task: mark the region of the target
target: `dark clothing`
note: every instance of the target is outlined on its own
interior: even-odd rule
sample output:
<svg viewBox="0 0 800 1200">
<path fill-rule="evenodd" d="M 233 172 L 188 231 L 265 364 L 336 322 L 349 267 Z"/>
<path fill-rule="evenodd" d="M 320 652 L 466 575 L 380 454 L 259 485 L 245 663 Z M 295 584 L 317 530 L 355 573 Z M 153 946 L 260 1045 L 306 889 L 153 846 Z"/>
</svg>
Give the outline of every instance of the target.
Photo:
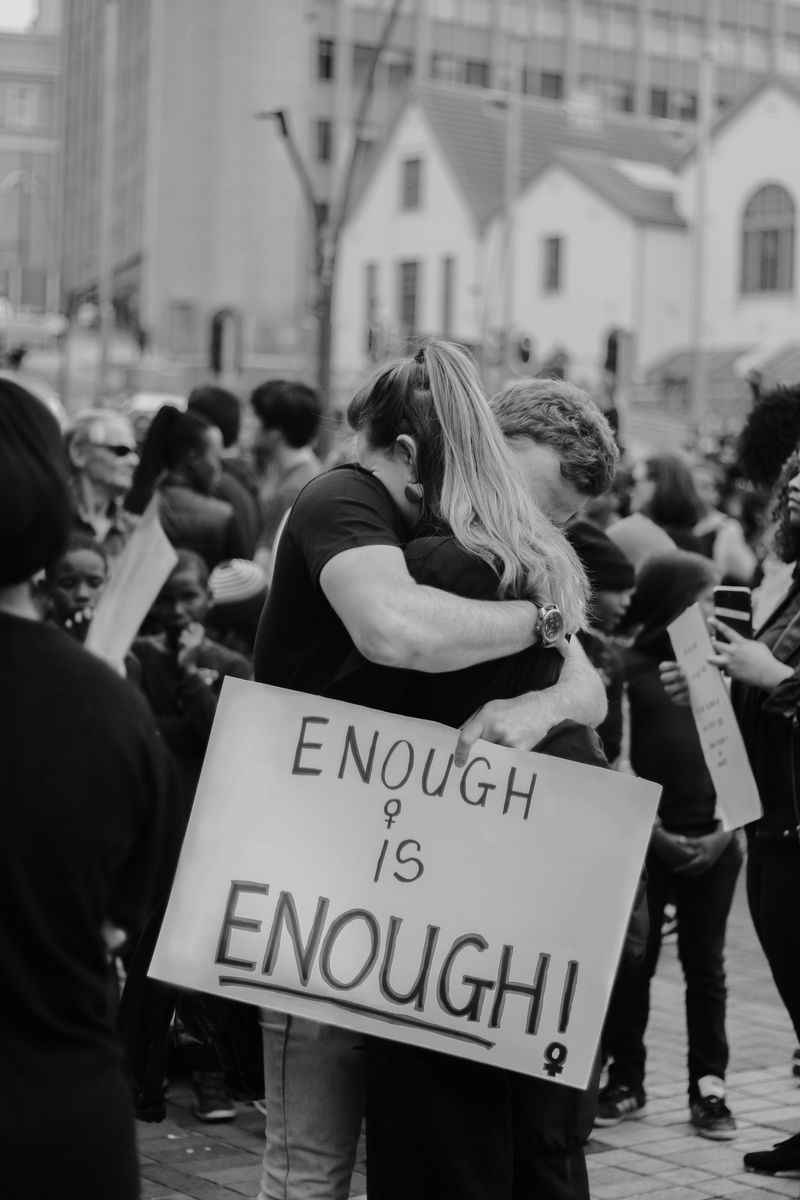
<svg viewBox="0 0 800 1200">
<path fill-rule="evenodd" d="M 640 1090 L 644 1087 L 646 1055 L 645 1038 L 650 1006 L 650 987 L 660 955 L 664 908 L 670 899 L 675 903 L 678 917 L 678 951 L 684 974 L 688 1046 L 688 1089 L 690 1101 L 698 1095 L 698 1080 L 708 1074 L 724 1080 L 728 1062 L 728 1046 L 725 1029 L 726 993 L 724 962 L 725 930 L 742 858 L 737 843 L 732 839 L 716 862 L 698 877 L 678 873 L 651 847 L 646 859 L 649 930 L 643 959 L 637 963 L 622 959 L 613 989 L 602 1037 L 603 1057 L 611 1058 L 608 1083 Z M 705 763 L 691 709 L 673 704 L 661 685 L 657 663 L 665 656 L 656 629 L 652 626 L 646 640 L 647 651 L 630 649 L 622 656 L 631 717 L 631 763 L 637 775 L 663 785 L 659 815 L 666 831 L 691 836 L 712 832 L 716 827 L 716 794 Z"/>
<path fill-rule="evenodd" d="M 300 494 L 294 504 L 278 546 L 273 579 L 256 638 L 254 661 L 255 680 L 318 695 L 339 670 L 354 648 L 349 633 L 325 597 L 319 581 L 324 565 L 344 550 L 370 545 L 402 546 L 408 534 L 387 490 L 373 475 L 354 465 L 343 465 L 316 477 Z"/>
<path fill-rule="evenodd" d="M 179 668 L 176 653 L 168 651 L 162 637 L 138 638 L 133 644 L 127 663 L 129 677 L 140 689 L 147 699 L 175 764 L 178 778 L 178 799 L 184 820 L 188 818 L 214 717 L 217 698 L 225 675 L 246 679 L 253 678 L 247 658 L 208 639 L 203 642 L 197 660 L 198 674 L 188 674 Z"/>
<path fill-rule="evenodd" d="M 580 1091 L 432 1051 L 370 1039 L 367 1043 L 367 1103 L 368 1193 L 376 1200 L 427 1200 L 450 1194 L 464 1200 L 524 1200 L 532 1196 L 545 1196 L 550 1200 L 578 1200 L 589 1195 L 583 1147 L 591 1129 L 595 1108 L 595 1088 Z M 354 653 L 323 694 L 405 715 L 458 726 L 489 699 L 513 697 L 557 683 L 563 658 L 556 651 L 533 647 L 520 653 L 457 671 L 433 674 L 375 666 Z M 497 599 L 498 579 L 493 567 L 462 550 L 451 537 L 438 535 L 415 539 L 406 548 L 404 557 L 415 581 L 474 599 Z M 596 738 L 582 726 L 570 726 L 547 738 L 549 751 L 607 766 Z"/>
<path fill-rule="evenodd" d="M 623 669 L 629 697 L 631 729 L 630 762 L 637 775 L 661 784 L 663 789 L 659 807 L 659 815 L 665 827 L 672 832 L 699 834 L 710 832 L 715 828 L 716 794 L 704 759 L 691 709 L 673 704 L 666 695 L 659 677 L 658 658 L 630 648 L 623 654 Z"/>
<path fill-rule="evenodd" d="M 714 865 L 696 878 L 676 873 L 652 850 L 646 857 L 647 890 L 650 930 L 643 960 L 638 963 L 622 960 L 614 986 L 602 1038 L 604 1057 L 612 1056 L 608 1083 L 626 1085 L 637 1091 L 644 1086 L 646 1058 L 645 1035 L 649 1016 L 650 986 L 659 959 L 665 905 L 671 900 L 675 903 L 678 917 L 678 952 L 685 979 L 685 999 L 688 1042 L 688 1089 L 690 1100 L 697 1096 L 697 1080 L 708 1074 L 724 1080 L 728 1063 L 728 1046 L 725 1029 L 726 993 L 724 946 L 726 927 L 741 862 L 741 851 L 733 838 Z"/>
<path fill-rule="evenodd" d="M 157 487 L 159 518 L 164 532 L 171 543 L 178 548 L 189 549 L 200 555 L 211 569 L 220 562 L 237 557 L 246 557 L 246 536 L 241 529 L 233 508 L 229 503 L 198 492 L 180 482 L 164 479 Z"/>
<path fill-rule="evenodd" d="M 176 651 L 169 649 L 163 637 L 136 639 L 128 659 L 128 672 L 149 702 L 177 770 L 173 804 L 183 834 L 190 814 L 224 676 L 251 679 L 250 665 L 244 657 L 206 638 L 197 655 L 197 673 L 189 674 L 178 666 Z M 167 1062 L 169 1030 L 180 992 L 174 987 L 146 976 L 163 919 L 167 899 L 164 895 L 139 936 L 129 967 L 119 1013 L 119 1027 L 139 1109 L 157 1108 L 163 1100 L 163 1082 Z M 257 1026 L 253 1011 L 223 998 L 200 997 L 196 1005 L 208 1019 L 199 1018 L 200 1027 L 210 1030 L 216 1020 L 220 1028 L 219 1051 L 229 1084 L 238 1094 L 256 1098 L 264 1091 L 258 1080 L 259 1057 L 254 1056 L 248 1076 L 242 1045 L 255 1047 Z M 188 1004 L 195 1006 L 195 993 L 185 993 Z M 214 1067 L 213 1051 L 203 1066 Z"/>
<path fill-rule="evenodd" d="M 621 754 L 623 738 L 623 700 L 624 686 L 622 656 L 618 649 L 600 634 L 590 630 L 580 633 L 579 639 L 590 661 L 597 671 L 604 683 L 608 705 L 607 715 L 598 730 L 608 762 L 614 764 Z"/>
<path fill-rule="evenodd" d="M 0 1029 L 2 1088 L 3 1192 L 36 1200 L 70 1194 L 98 1200 L 133 1200 L 138 1191 L 133 1124 L 129 1095 L 111 1009 L 107 959 L 100 928 L 106 919 L 128 931 L 140 927 L 156 894 L 166 886 L 165 868 L 175 854 L 168 813 L 169 763 L 146 704 L 133 688 L 58 629 L 0 613 L 0 772 L 4 831 L 0 844 L 0 891 L 5 959 L 3 1020 Z"/>
<path fill-rule="evenodd" d="M 797 673 L 770 692 L 733 681 L 731 696 L 764 808 L 762 829 L 772 834 L 796 830 L 800 823 L 794 798 L 800 765 L 800 740 L 796 720 L 800 705 L 800 623 L 800 588 L 796 584 L 770 617 L 756 635 L 779 660 L 795 668 Z"/>
<path fill-rule="evenodd" d="M 800 1041 L 800 928 L 794 917 L 800 903 L 800 856 L 798 794 L 800 677 L 800 589 L 796 579 L 788 594 L 756 635 L 770 648 L 777 659 L 795 668 L 795 674 L 769 692 L 734 681 L 732 699 L 748 752 L 764 810 L 763 819 L 748 826 L 747 894 L 752 919 L 775 982 Z"/>
<path fill-rule="evenodd" d="M 229 459 L 222 459 L 222 472 L 216 486 L 214 494 L 216 498 L 229 504 L 234 512 L 240 538 L 240 553 L 234 557 L 253 559 L 258 541 L 260 526 L 260 515 L 257 499 L 241 480 L 237 472 L 229 467 Z"/>
<path fill-rule="evenodd" d="M 506 699 L 551 686 L 557 682 L 563 660 L 558 652 L 531 646 L 520 653 L 479 664 L 457 671 L 432 674 L 384 667 L 368 662 L 355 651 L 350 655 L 337 676 L 323 691 L 323 695 L 403 715 L 436 721 L 458 728 L 489 699 Z M 430 536 L 415 539 L 406 546 L 405 556 L 410 575 L 420 584 L 440 588 L 464 597 L 482 600 L 497 600 L 498 578 L 491 566 L 465 552 L 448 536 Z"/>
</svg>

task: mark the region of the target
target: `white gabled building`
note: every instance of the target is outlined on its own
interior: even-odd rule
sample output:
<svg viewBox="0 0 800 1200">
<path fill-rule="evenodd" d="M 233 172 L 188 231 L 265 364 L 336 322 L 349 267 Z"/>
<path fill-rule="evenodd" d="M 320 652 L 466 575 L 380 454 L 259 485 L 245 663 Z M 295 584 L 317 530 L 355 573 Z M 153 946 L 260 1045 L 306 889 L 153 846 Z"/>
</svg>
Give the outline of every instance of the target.
<svg viewBox="0 0 800 1200">
<path fill-rule="evenodd" d="M 532 102 L 522 103 L 519 187 L 514 219 L 511 314 L 512 343 L 529 336 L 540 363 L 560 349 L 568 355 L 570 377 L 593 384 L 601 378 L 608 334 L 613 328 L 631 332 L 635 367 L 643 374 L 656 363 L 685 375 L 689 361 L 696 158 L 689 137 L 661 124 L 577 113 Z M 343 378 L 362 371 L 371 354 L 399 348 L 409 335 L 447 334 L 470 345 L 493 344 L 510 305 L 504 294 L 504 189 L 506 116 L 496 98 L 461 89 L 426 86 L 412 92 L 356 202 L 342 237 L 334 360 Z M 712 130 L 708 160 L 704 340 L 709 350 L 722 353 L 730 377 L 754 365 L 770 376 L 770 362 L 792 371 L 799 358 L 786 348 L 800 341 L 800 250 L 796 230 L 800 183 L 800 89 L 782 79 L 764 79 L 718 119 Z"/>
<path fill-rule="evenodd" d="M 679 279 L 687 263 L 686 228 L 673 203 L 678 184 L 670 169 L 683 148 L 672 132 L 652 123 L 605 116 L 598 126 L 590 116 L 527 101 L 521 109 L 519 186 L 514 218 L 512 322 L 515 340 L 529 337 L 540 360 L 561 349 L 568 354 L 573 375 L 596 378 L 610 330 L 621 327 L 634 332 L 639 355 L 651 356 L 686 338 L 685 308 Z M 425 86 L 412 92 L 355 204 L 342 238 L 337 288 L 336 367 L 344 378 L 361 371 L 370 354 L 398 348 L 410 334 L 446 334 L 470 345 L 497 342 L 509 304 L 505 298 L 504 192 L 506 115 L 496 98 L 465 89 Z"/>
</svg>

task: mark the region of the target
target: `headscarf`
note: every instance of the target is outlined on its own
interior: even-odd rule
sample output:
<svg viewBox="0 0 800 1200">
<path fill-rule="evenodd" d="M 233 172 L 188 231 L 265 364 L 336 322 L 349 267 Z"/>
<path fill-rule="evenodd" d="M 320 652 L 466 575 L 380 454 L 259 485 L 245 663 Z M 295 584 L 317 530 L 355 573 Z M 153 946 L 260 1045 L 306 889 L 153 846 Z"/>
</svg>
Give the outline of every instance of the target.
<svg viewBox="0 0 800 1200">
<path fill-rule="evenodd" d="M 20 583 L 52 563 L 63 550 L 71 523 L 71 504 L 63 442 L 57 421 L 40 400 L 16 383 L 3 378 L 0 382 L 0 587 Z"/>
<path fill-rule="evenodd" d="M 704 589 L 718 581 L 718 573 L 710 560 L 697 553 L 675 550 L 651 556 L 642 566 L 637 577 L 636 589 L 628 616 L 629 623 L 641 626 L 634 640 L 634 649 L 659 659 L 672 658 L 671 645 L 666 627 L 693 603 Z"/>
</svg>

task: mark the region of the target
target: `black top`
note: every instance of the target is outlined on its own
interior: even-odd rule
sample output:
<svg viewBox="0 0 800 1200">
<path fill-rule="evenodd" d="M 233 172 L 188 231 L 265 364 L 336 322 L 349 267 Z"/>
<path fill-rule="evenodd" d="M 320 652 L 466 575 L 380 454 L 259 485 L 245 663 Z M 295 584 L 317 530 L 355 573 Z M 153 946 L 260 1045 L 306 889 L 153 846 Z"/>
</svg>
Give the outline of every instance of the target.
<svg viewBox="0 0 800 1200">
<path fill-rule="evenodd" d="M 314 478 L 297 497 L 279 542 L 271 587 L 256 637 L 254 660 L 255 680 L 318 695 L 335 675 L 353 648 L 351 637 L 324 595 L 319 581 L 322 568 L 334 557 L 345 550 L 370 545 L 402 546 L 407 534 L 403 521 L 387 490 L 372 474 L 349 463 Z"/>
<path fill-rule="evenodd" d="M 731 697 L 758 788 L 764 812 L 761 824 L 764 833 L 775 834 L 796 830 L 800 824 L 798 773 L 800 769 L 800 737 L 796 723 L 800 705 L 800 678 L 797 673 L 800 663 L 800 587 L 796 582 L 790 592 L 758 632 L 758 640 L 764 643 L 780 661 L 795 668 L 796 673 L 770 692 L 734 680 Z"/>
<path fill-rule="evenodd" d="M 433 720 L 458 728 L 489 700 L 511 698 L 548 687 L 557 682 L 563 660 L 558 650 L 533 646 L 521 652 L 452 672 L 427 673 L 389 668 L 370 663 L 354 652 L 323 694 L 336 698 L 403 715 Z M 498 600 L 498 576 L 491 565 L 467 553 L 449 536 L 435 535 L 416 539 L 406 546 L 405 555 L 410 574 L 419 583 L 449 591 L 464 597 L 483 600 Z"/>
<path fill-rule="evenodd" d="M 716 795 L 703 755 L 692 711 L 689 707 L 676 705 L 668 697 L 660 680 L 658 664 L 662 656 L 649 654 L 633 648 L 623 654 L 624 673 L 628 691 L 631 724 L 630 745 L 630 762 L 637 775 L 662 785 L 663 790 L 658 812 L 665 827 L 671 832 L 710 832 L 715 826 Z"/>
<path fill-rule="evenodd" d="M 75 1100 L 108 1070 L 121 1070 L 109 1002 L 102 926 L 105 917 L 129 931 L 141 927 L 153 894 L 165 884 L 159 874 L 173 862 L 166 852 L 169 774 L 167 756 L 146 705 L 135 689 L 61 631 L 41 623 L 0 613 L 0 780 L 3 832 L 0 842 L 0 902 L 4 951 L 3 1015 L 0 1032 L 3 1089 L 19 1111 L 42 1114 L 48 1090 L 65 1078 Z M 56 1121 L 69 1119 L 67 1112 L 54 1115 Z"/>
</svg>

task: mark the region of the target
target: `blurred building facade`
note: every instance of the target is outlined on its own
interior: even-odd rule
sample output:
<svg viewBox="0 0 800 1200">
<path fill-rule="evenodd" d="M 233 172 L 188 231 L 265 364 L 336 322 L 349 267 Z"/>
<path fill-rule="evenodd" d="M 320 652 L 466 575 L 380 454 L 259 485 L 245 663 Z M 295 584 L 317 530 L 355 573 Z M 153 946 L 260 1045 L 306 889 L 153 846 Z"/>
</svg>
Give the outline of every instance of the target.
<svg viewBox="0 0 800 1200">
<path fill-rule="evenodd" d="M 57 166 L 58 152 L 59 39 L 61 15 L 61 0 L 41 0 L 37 17 L 29 29 L 20 32 L 0 30 L 0 295 L 18 312 L 42 313 L 59 311 L 60 228 Z"/>
<path fill-rule="evenodd" d="M 311 215 L 273 120 L 254 120 L 254 113 L 284 112 L 321 206 L 331 204 L 340 167 L 348 155 L 355 110 L 390 0 L 234 0 L 114 0 L 120 27 L 114 70 L 116 105 L 112 208 L 114 291 L 119 319 L 151 346 L 204 369 L 214 346 L 228 365 L 261 369 L 270 360 L 309 362 L 314 339 Z M 553 108 L 691 125 L 698 107 L 698 62 L 711 6 L 717 11 L 714 106 L 723 111 L 765 70 L 800 78 L 800 0 L 719 0 L 715 6 L 696 0 L 406 0 L 379 68 L 373 103 L 358 155 L 364 169 L 372 164 L 404 100 L 408 82 L 435 81 L 486 95 L 510 85 L 506 29 L 513 23 L 518 41 L 515 87 Z M 67 0 L 64 36 L 65 88 L 63 169 L 65 281 L 73 306 L 97 293 L 102 198 L 101 177 L 105 2 Z"/>
</svg>

